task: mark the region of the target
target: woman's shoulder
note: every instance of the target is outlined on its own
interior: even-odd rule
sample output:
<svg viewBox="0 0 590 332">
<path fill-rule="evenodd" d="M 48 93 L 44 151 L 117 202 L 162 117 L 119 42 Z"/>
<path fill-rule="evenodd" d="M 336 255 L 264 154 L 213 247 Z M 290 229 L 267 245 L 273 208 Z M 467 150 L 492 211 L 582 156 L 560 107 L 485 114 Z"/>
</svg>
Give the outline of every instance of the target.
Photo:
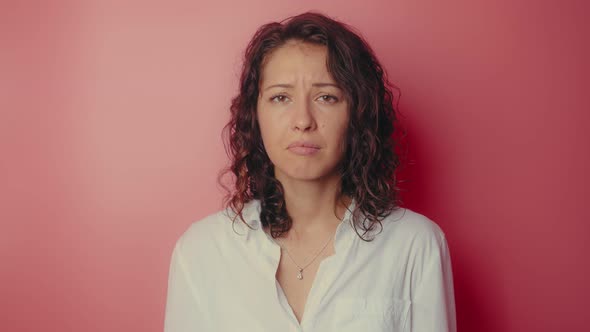
<svg viewBox="0 0 590 332">
<path fill-rule="evenodd" d="M 425 215 L 408 208 L 399 207 L 390 214 L 384 219 L 384 223 L 391 224 L 395 229 L 397 226 L 397 231 L 402 231 L 417 235 L 428 236 L 432 235 L 439 236 L 444 236 L 444 233 L 440 226 L 433 220 Z"/>
<path fill-rule="evenodd" d="M 200 219 L 193 221 L 178 238 L 177 243 L 182 249 L 194 252 L 200 249 L 202 250 L 211 249 L 215 247 L 223 246 L 225 243 L 235 241 L 237 236 L 244 235 L 248 229 L 230 208 L 226 208 L 212 213 Z M 247 221 L 250 217 L 251 211 L 254 206 L 254 203 L 247 203 L 244 207 L 242 214 Z"/>
<path fill-rule="evenodd" d="M 207 238 L 211 236 L 218 236 L 217 232 L 219 232 L 223 225 L 225 225 L 230 221 L 225 210 L 218 210 L 200 219 L 194 220 L 187 228 L 180 237 L 188 240 L 195 240 L 202 239 L 203 237 Z"/>
<path fill-rule="evenodd" d="M 176 245 L 178 249 L 184 252 L 191 252 L 193 253 L 207 251 L 215 244 L 219 245 L 222 241 L 226 241 L 227 233 L 227 228 L 231 229 L 231 225 L 232 221 L 228 215 L 226 210 L 219 210 L 200 219 L 195 220 L 189 224 L 176 241 Z"/>
<path fill-rule="evenodd" d="M 382 232 L 389 243 L 409 243 L 420 246 L 433 246 L 440 247 L 446 241 L 444 232 L 438 224 L 427 216 L 407 208 L 400 207 L 395 210 L 382 221 L 383 228 Z"/>
</svg>

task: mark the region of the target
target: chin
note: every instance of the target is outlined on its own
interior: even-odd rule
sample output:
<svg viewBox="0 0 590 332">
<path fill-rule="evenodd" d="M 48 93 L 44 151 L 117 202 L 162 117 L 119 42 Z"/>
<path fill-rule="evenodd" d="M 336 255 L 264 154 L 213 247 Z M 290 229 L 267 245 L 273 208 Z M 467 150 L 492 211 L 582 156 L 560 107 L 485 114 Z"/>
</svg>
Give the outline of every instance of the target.
<svg viewBox="0 0 590 332">
<path fill-rule="evenodd" d="M 308 169 L 275 169 L 275 174 L 280 173 L 280 178 L 286 178 L 290 180 L 303 181 L 321 181 L 336 175 L 336 169 L 312 169 L 306 168 Z"/>
</svg>

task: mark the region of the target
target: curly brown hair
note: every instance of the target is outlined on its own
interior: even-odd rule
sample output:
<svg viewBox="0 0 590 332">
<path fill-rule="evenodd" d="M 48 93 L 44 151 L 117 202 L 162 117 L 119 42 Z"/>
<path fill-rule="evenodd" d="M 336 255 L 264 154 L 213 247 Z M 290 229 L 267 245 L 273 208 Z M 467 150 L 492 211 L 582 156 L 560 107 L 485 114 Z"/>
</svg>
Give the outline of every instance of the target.
<svg viewBox="0 0 590 332">
<path fill-rule="evenodd" d="M 347 195 L 355 200 L 355 206 L 351 213 L 356 233 L 364 240 L 363 236 L 374 228 L 377 223 L 382 227 L 381 221 L 399 206 L 399 190 L 396 179 L 396 170 L 400 164 L 400 155 L 398 151 L 398 120 L 391 87 L 398 89 L 389 83 L 385 72 L 368 44 L 347 25 L 316 12 L 307 12 L 282 21 L 265 24 L 258 29 L 245 50 L 238 94 L 231 100 L 231 118 L 223 130 L 225 148 L 232 164 L 220 173 L 219 182 L 227 190 L 224 205 L 234 211 L 237 216 L 249 227 L 242 215 L 245 204 L 254 199 L 259 199 L 261 203 L 260 222 L 265 227 L 269 227 L 271 235 L 275 238 L 290 230 L 292 222 L 285 205 L 283 187 L 274 175 L 274 168 L 264 148 L 256 113 L 261 71 L 266 55 L 292 40 L 327 46 L 327 67 L 334 80 L 343 88 L 351 111 L 346 136 L 346 152 L 338 167 L 341 181 L 340 195 Z M 230 189 L 221 180 L 228 173 L 232 174 L 235 188 Z M 357 226 L 361 227 L 363 234 L 359 234 Z"/>
</svg>

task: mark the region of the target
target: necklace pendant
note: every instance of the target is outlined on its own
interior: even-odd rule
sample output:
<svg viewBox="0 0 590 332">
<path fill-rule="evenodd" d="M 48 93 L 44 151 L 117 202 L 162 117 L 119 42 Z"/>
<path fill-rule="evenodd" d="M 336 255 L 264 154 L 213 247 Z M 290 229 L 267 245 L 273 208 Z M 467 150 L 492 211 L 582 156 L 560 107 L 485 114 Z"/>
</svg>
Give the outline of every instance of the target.
<svg viewBox="0 0 590 332">
<path fill-rule="evenodd" d="M 297 275 L 297 279 L 302 280 L 303 278 L 303 277 L 302 273 L 303 269 L 299 269 L 299 271 Z"/>
</svg>

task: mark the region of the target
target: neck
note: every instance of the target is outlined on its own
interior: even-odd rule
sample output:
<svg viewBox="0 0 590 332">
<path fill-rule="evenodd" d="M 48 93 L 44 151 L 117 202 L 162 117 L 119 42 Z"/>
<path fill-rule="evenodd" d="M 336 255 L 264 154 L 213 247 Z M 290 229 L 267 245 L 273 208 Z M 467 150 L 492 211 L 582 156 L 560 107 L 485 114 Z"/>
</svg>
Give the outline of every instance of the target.
<svg viewBox="0 0 590 332">
<path fill-rule="evenodd" d="M 341 221 L 351 201 L 350 197 L 340 195 L 340 189 L 341 181 L 338 174 L 315 181 L 303 181 L 285 177 L 277 177 L 283 186 L 284 192 L 284 197 L 287 210 L 292 219 L 293 224 L 288 236 L 292 238 L 301 238 L 313 234 L 333 231 Z"/>
</svg>

